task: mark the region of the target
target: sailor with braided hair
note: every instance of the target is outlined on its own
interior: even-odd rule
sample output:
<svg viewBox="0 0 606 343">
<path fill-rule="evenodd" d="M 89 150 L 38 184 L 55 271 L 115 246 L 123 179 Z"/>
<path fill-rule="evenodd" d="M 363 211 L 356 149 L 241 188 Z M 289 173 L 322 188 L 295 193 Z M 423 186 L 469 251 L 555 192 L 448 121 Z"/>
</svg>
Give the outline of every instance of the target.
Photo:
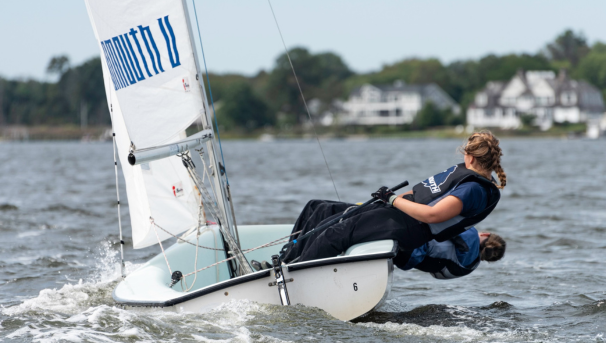
<svg viewBox="0 0 606 343">
<path fill-rule="evenodd" d="M 356 214 L 335 224 L 323 231 L 297 242 L 283 257 L 284 262 L 304 261 L 337 256 L 354 244 L 385 239 L 392 239 L 397 241 L 401 251 L 411 251 L 433 240 L 443 242 L 459 235 L 480 222 L 490 214 L 500 199 L 500 191 L 506 184 L 506 175 L 501 165 L 502 152 L 497 138 L 489 131 L 481 131 L 471 135 L 459 150 L 464 156 L 464 162 L 449 168 L 415 185 L 411 191 L 397 196 L 388 187 L 382 187 L 371 195 L 379 201 L 361 208 Z M 300 235 L 338 216 L 356 204 L 319 200 L 311 200 L 301 212 L 292 232 L 300 231 Z M 492 172 L 496 173 L 499 183 L 492 177 Z M 290 240 L 294 240 L 299 236 L 295 235 Z"/>
</svg>

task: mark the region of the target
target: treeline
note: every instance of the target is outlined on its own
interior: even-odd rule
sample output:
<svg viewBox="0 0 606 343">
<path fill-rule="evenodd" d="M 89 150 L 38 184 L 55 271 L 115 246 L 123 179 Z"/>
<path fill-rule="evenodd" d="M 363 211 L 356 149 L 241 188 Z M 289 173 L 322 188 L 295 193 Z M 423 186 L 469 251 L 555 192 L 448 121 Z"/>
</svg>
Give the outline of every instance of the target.
<svg viewBox="0 0 606 343">
<path fill-rule="evenodd" d="M 84 114 L 86 123 L 92 125 L 110 125 L 110 119 L 106 100 L 100 58 L 94 58 L 76 67 L 70 67 L 68 58 L 64 56 L 52 58 L 46 71 L 51 75 L 59 75 L 58 82 L 45 82 L 34 80 L 7 80 L 0 78 L 0 124 L 11 125 L 58 125 L 73 124 L 80 125 Z"/>
<path fill-rule="evenodd" d="M 313 117 L 332 109 L 334 99 L 346 99 L 351 90 L 365 83 L 386 84 L 399 80 L 412 84 L 435 83 L 444 89 L 461 107 L 463 114 L 477 91 L 484 87 L 488 81 L 509 80 L 518 69 L 531 70 L 552 70 L 567 69 L 572 77 L 585 80 L 599 88 L 606 97 L 606 44 L 599 42 L 590 47 L 585 36 L 566 30 L 536 54 L 488 55 L 478 60 L 455 61 L 447 65 L 434 58 L 423 59 L 410 58 L 382 67 L 380 71 L 364 74 L 355 74 L 337 54 L 329 53 L 314 54 L 303 48 L 295 48 L 289 51 L 301 87 Z M 79 66 L 70 67 L 67 57 L 55 57 L 49 62 L 48 72 L 59 75 L 59 82 L 52 83 L 29 80 L 0 80 L 0 124 L 45 125 L 68 124 L 80 125 L 84 117 L 89 125 L 108 125 L 110 120 L 106 102 L 100 62 L 99 58 L 92 59 Z M 260 72 L 252 78 L 234 74 L 211 74 L 209 78 L 220 125 L 228 129 L 253 130 L 265 126 L 290 127 L 308 122 L 306 106 L 303 102 L 287 56 L 283 54 L 278 57 L 272 70 Z M 423 117 L 426 122 L 418 124 L 418 129 L 440 123 L 436 108 L 426 108 Z"/>
</svg>

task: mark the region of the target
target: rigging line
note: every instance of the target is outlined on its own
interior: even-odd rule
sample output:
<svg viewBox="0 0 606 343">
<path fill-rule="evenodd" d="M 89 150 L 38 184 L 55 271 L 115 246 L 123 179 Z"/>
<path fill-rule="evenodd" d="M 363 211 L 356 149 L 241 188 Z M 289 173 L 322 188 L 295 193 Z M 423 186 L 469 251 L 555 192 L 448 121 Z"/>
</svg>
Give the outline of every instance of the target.
<svg viewBox="0 0 606 343">
<path fill-rule="evenodd" d="M 220 148 L 221 158 L 223 163 L 223 167 L 225 170 L 226 184 L 229 185 L 229 182 L 227 174 L 226 165 L 224 159 L 222 148 L 217 118 L 214 103 L 207 67 L 202 41 L 200 28 L 199 26 L 199 22 L 196 9 L 195 0 L 192 0 L 197 27 L 199 35 L 199 39 L 205 70 L 207 82 L 209 90 L 209 94 L 211 99 L 211 103 L 215 124 L 218 139 Z M 218 172 L 220 173 L 220 169 Z"/>
<path fill-rule="evenodd" d="M 186 288 L 185 292 L 189 292 L 194 286 L 197 280 L 197 274 L 196 272 L 192 285 L 190 286 L 188 286 L 185 278 L 181 279 L 184 281 L 185 281 Z M 194 270 L 197 270 L 198 255 L 199 249 L 196 249 L 194 266 Z M 198 245 L 199 244 L 200 232 L 199 226 L 198 225 L 197 232 L 197 240 L 196 245 Z M 172 278 L 172 273 L 171 276 Z"/>
<path fill-rule="evenodd" d="M 157 230 L 155 230 L 155 223 L 153 218 L 151 217 L 150 216 L 150 221 L 152 226 L 154 227 L 154 231 L 158 240 L 158 242 L 160 246 L 165 260 L 168 268 L 168 270 L 172 278 L 172 272 L 169 261 L 168 260 L 166 254 L 159 236 L 157 232 Z"/>
<path fill-rule="evenodd" d="M 156 227 L 160 229 L 169 235 L 184 243 L 186 243 L 199 248 L 218 251 L 225 251 L 225 249 L 221 249 L 204 246 L 199 245 L 199 243 L 195 244 L 183 238 L 173 234 L 167 230 L 160 226 L 154 221 L 153 224 Z M 241 250 L 245 253 L 264 247 L 272 246 L 278 244 L 282 241 L 290 237 L 298 234 L 302 232 L 302 230 L 291 233 L 288 235 L 261 245 L 257 247 L 249 249 Z M 230 252 L 232 251 L 227 251 Z"/>
<path fill-rule="evenodd" d="M 119 226 L 120 249 L 121 265 L 121 275 L 124 280 L 126 276 L 124 257 L 124 244 L 121 221 L 121 211 L 119 189 L 119 182 L 117 160 L 116 152 L 117 148 L 115 131 L 114 129 L 113 106 L 112 94 L 111 85 L 113 81 L 108 77 L 109 82 L 107 82 L 107 92 L 109 93 L 110 111 L 110 117 L 112 124 L 112 131 L 113 153 L 114 160 L 115 178 L 117 201 L 118 222 Z"/>
<path fill-rule="evenodd" d="M 285 42 L 279 25 L 272 5 L 270 0 L 268 2 L 275 22 L 286 54 L 289 62 L 296 82 L 302 99 L 308 116 L 315 136 L 320 149 L 331 180 L 336 194 L 339 201 L 340 201 L 340 197 L 333 177 L 322 146 L 319 139 L 318 135 L 305 98 L 297 76 Z"/>
<path fill-rule="evenodd" d="M 282 243 L 278 241 L 284 240 L 290 236 L 300 233 L 302 231 L 297 231 L 299 232 L 292 233 L 292 234 L 265 244 L 259 246 L 254 248 L 248 249 L 243 251 L 243 255 L 253 251 L 266 247 L 268 247 L 281 244 Z M 238 256 L 233 256 L 205 267 L 183 275 L 182 278 L 183 279 L 186 277 L 202 271 L 204 270 L 225 262 L 235 259 Z"/>
</svg>

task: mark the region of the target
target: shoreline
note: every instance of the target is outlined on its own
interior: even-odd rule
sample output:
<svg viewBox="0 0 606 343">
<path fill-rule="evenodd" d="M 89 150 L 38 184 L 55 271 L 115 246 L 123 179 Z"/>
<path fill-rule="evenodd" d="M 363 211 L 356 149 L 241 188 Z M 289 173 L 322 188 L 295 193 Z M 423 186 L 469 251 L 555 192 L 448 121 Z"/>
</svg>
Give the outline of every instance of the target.
<svg viewBox="0 0 606 343">
<path fill-rule="evenodd" d="M 72 125 L 59 126 L 0 126 L 0 142 L 39 141 L 71 141 L 96 142 L 111 141 L 112 129 L 108 126 L 97 126 L 82 128 Z M 372 139 L 465 139 L 470 133 L 460 128 L 450 127 L 444 127 L 425 130 L 403 130 L 393 127 L 380 127 L 358 128 L 353 132 L 344 132 L 347 128 L 328 129 L 324 127 L 317 127 L 317 132 L 319 140 L 337 140 L 360 141 Z M 253 140 L 267 142 L 285 140 L 316 139 L 313 131 L 300 128 L 284 130 L 279 130 L 275 128 L 267 128 L 248 132 L 235 130 L 220 132 L 222 140 Z M 500 138 L 545 138 L 578 139 L 586 138 L 586 131 L 584 125 L 578 125 L 558 126 L 546 131 L 531 129 L 505 130 L 492 128 L 491 131 Z M 482 129 L 477 127 L 476 131 Z"/>
</svg>

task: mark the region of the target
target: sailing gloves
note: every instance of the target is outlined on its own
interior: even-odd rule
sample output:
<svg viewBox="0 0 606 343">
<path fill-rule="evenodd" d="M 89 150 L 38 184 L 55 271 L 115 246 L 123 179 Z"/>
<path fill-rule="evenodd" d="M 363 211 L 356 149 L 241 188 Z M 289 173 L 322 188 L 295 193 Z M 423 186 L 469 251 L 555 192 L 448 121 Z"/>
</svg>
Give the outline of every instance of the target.
<svg viewBox="0 0 606 343">
<path fill-rule="evenodd" d="M 372 197 L 378 200 L 380 200 L 387 204 L 392 205 L 397 196 L 392 190 L 385 186 L 383 186 L 380 188 L 375 192 L 371 194 Z"/>
</svg>

